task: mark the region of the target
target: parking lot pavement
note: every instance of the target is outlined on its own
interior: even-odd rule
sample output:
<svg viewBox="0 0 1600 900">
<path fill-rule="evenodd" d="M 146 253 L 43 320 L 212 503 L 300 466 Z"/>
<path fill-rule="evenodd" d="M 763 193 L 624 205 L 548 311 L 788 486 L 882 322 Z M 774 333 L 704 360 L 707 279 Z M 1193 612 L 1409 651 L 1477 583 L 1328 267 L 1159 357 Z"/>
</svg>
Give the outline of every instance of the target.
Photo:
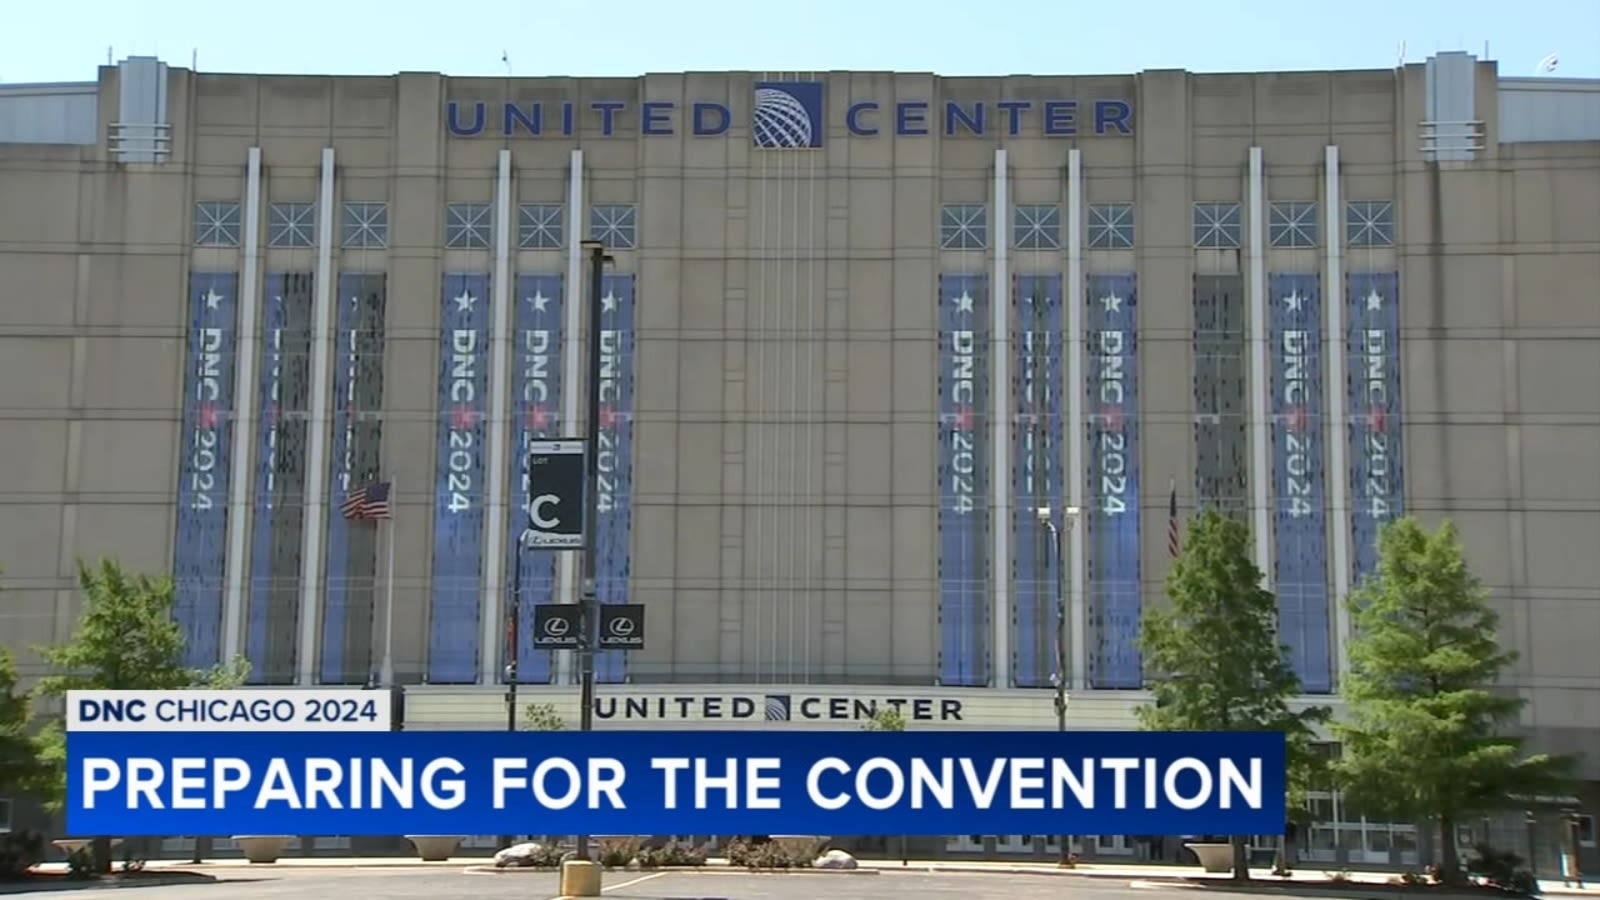
<svg viewBox="0 0 1600 900">
<path fill-rule="evenodd" d="M 624 900 L 904 900 L 927 897 L 942 900 L 1055 900 L 1070 895 L 1073 900 L 1155 900 L 1151 895 L 1194 893 L 1180 888 L 1115 879 L 1064 878 L 1060 876 L 969 872 L 885 872 L 881 874 L 820 873 L 764 874 L 725 870 L 699 872 L 605 873 L 602 896 Z M 212 869 L 218 883 L 138 888 L 129 900 L 320 900 L 339 896 L 360 900 L 371 897 L 399 900 L 544 900 L 557 897 L 559 877 L 551 872 L 494 873 L 461 868 L 371 867 L 280 869 L 232 867 Z M 76 898 L 85 896 L 86 890 L 51 891 L 46 896 Z"/>
</svg>

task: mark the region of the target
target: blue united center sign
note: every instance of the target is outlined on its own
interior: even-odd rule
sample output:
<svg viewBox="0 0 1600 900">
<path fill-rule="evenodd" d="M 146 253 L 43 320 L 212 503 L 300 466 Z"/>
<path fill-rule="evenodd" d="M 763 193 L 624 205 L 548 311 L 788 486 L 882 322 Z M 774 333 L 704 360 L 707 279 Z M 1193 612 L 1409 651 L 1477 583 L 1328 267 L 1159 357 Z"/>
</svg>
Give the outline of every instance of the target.
<svg viewBox="0 0 1600 900">
<path fill-rule="evenodd" d="M 1112 98 L 951 100 L 943 101 L 852 98 L 843 111 L 842 125 L 854 137 L 942 135 L 948 137 L 996 135 L 1058 137 L 1132 135 L 1134 115 L 1130 101 Z M 529 102 L 447 101 L 445 115 L 447 132 L 455 137 L 571 137 L 587 129 L 605 137 L 668 137 L 685 133 L 699 138 L 727 135 L 736 119 L 736 112 L 724 103 L 706 100 L 688 102 L 561 99 Z M 821 81 L 765 81 L 754 84 L 748 107 L 738 112 L 749 127 L 753 146 L 767 149 L 804 149 L 820 147 L 830 125 Z"/>
</svg>

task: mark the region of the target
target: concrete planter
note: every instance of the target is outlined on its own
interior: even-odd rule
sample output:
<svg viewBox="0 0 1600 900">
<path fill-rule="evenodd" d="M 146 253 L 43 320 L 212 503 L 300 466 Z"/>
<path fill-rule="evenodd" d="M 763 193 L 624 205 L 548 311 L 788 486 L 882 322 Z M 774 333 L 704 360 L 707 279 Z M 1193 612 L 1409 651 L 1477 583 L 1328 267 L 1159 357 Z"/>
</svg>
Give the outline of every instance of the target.
<svg viewBox="0 0 1600 900">
<path fill-rule="evenodd" d="M 1184 846 L 1195 853 L 1204 871 L 1208 873 L 1230 873 L 1233 868 L 1233 849 L 1230 843 L 1185 843 Z"/>
<path fill-rule="evenodd" d="M 774 842 L 794 860 L 798 862 L 809 862 L 814 861 L 832 836 L 802 835 L 770 835 L 770 840 Z"/>
<path fill-rule="evenodd" d="M 444 861 L 449 859 L 458 848 L 463 836 L 413 835 L 406 835 L 406 839 L 412 843 L 420 858 L 424 861 Z"/>
<path fill-rule="evenodd" d="M 289 844 L 294 840 L 294 836 L 248 835 L 236 835 L 231 837 L 237 843 L 248 861 L 253 864 L 274 864 Z"/>
</svg>

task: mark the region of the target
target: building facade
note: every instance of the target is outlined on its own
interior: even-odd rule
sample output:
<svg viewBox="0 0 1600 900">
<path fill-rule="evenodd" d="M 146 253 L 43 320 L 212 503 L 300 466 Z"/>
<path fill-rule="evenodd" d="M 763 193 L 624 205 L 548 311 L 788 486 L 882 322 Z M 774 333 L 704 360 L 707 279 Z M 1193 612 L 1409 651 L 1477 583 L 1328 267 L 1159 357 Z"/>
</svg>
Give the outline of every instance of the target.
<svg viewBox="0 0 1600 900">
<path fill-rule="evenodd" d="M 1140 614 L 1161 599 L 1176 519 L 1210 505 L 1247 517 L 1306 691 L 1335 694 L 1349 626 L 1338 601 L 1374 567 L 1376 528 L 1400 513 L 1455 520 L 1520 659 L 1509 685 L 1529 701 L 1523 723 L 1541 749 L 1591 752 L 1585 777 L 1600 780 L 1600 270 L 1600 81 L 1500 78 L 1493 63 L 1451 52 L 1386 72 L 971 78 L 885 73 L 675 74 L 626 79 L 254 76 L 195 73 L 143 57 L 104 67 L 94 84 L 0 86 L 0 449 L 0 537 L 6 642 L 19 649 L 65 638 L 75 621 L 74 560 L 106 556 L 177 575 L 179 616 L 196 666 L 244 654 L 260 685 L 368 684 L 389 666 L 407 688 L 407 727 L 500 727 L 509 609 L 575 600 L 579 570 L 566 553 L 515 551 L 528 494 L 522 461 L 528 441 L 583 433 L 585 240 L 601 240 L 614 259 L 603 280 L 597 597 L 646 607 L 644 649 L 599 655 L 600 727 L 852 727 L 879 704 L 900 701 L 915 727 L 1055 728 L 1054 679 L 1069 685 L 1069 728 L 1126 727 L 1141 696 Z M 525 626 L 516 652 L 521 693 L 576 714 L 569 654 L 534 650 Z M 1399 826 L 1350 824 L 1332 808 L 1314 847 L 1347 858 L 1405 852 Z M 346 519 L 348 492 L 376 479 L 392 483 L 391 520 Z"/>
</svg>

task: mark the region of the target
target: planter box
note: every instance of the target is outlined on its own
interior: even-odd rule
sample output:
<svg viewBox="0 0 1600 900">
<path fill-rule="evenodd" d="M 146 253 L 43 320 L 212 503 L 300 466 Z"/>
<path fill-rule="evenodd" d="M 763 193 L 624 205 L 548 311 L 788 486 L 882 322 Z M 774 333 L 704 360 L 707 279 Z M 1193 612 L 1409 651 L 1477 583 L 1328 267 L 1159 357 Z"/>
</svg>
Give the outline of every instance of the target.
<svg viewBox="0 0 1600 900">
<path fill-rule="evenodd" d="M 1208 873 L 1230 873 L 1233 868 L 1233 849 L 1230 843 L 1185 843 L 1183 846 L 1195 853 L 1204 871 Z"/>
<path fill-rule="evenodd" d="M 293 839 L 293 836 L 247 835 L 236 835 L 231 838 L 237 843 L 248 861 L 253 864 L 274 864 Z"/>
<path fill-rule="evenodd" d="M 412 843 L 420 858 L 424 861 L 446 861 L 455 853 L 463 839 L 463 836 L 406 835 L 406 839 Z"/>
</svg>

